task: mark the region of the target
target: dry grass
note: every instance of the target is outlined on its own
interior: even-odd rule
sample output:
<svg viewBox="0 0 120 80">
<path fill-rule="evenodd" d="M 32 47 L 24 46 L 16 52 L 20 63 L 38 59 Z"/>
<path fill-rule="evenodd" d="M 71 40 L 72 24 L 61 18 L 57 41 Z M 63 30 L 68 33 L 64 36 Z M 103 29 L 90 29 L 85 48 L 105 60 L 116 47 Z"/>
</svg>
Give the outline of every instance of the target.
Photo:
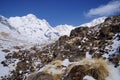
<svg viewBox="0 0 120 80">
<path fill-rule="evenodd" d="M 61 80 L 67 73 L 68 75 L 62 80 L 72 80 L 73 75 L 74 76 L 74 80 L 83 80 L 83 77 L 87 75 L 91 76 L 97 80 L 105 80 L 105 79 L 109 74 L 107 63 L 102 59 L 89 59 L 83 58 L 85 59 L 78 61 L 80 62 L 73 62 L 72 64 L 67 67 L 67 69 L 63 70 L 63 68 L 62 61 L 59 60 L 53 61 L 49 64 L 45 66 L 43 70 L 41 72 L 45 73 L 45 75 L 50 76 L 47 74 L 49 74 L 53 77 L 50 79 L 55 80 Z M 37 75 L 37 77 L 40 75 L 37 73 L 36 72 L 33 76 L 33 77 Z M 30 80 L 35 79 L 31 77 L 31 78 L 27 80 Z"/>
<path fill-rule="evenodd" d="M 37 72 L 39 73 L 35 73 L 29 76 L 27 80 L 53 80 L 53 79 L 52 75 L 45 73 L 41 72 Z"/>
<path fill-rule="evenodd" d="M 75 63 L 74 65 L 74 63 L 70 66 L 72 67 L 69 67 L 68 71 L 69 69 L 68 75 L 71 76 L 70 78 L 72 78 L 73 75 L 75 77 L 73 78 L 77 78 L 74 80 L 79 80 L 77 79 L 82 80 L 85 75 L 88 75 L 93 77 L 97 80 L 105 80 L 105 79 L 109 74 L 108 66 L 106 62 L 102 59 L 85 59 L 87 58 L 84 59 L 79 62 L 81 64 L 77 64 Z M 65 78 L 68 80 L 70 79 Z M 79 76 L 76 75 L 80 74 L 79 75 Z"/>
<path fill-rule="evenodd" d="M 28 77 L 28 79 L 27 80 L 39 80 L 39 79 L 41 80 L 46 77 L 47 78 L 48 76 L 52 78 L 50 80 L 52 79 L 52 80 L 58 80 L 61 79 L 63 77 L 63 72 L 62 69 L 63 67 L 62 67 L 62 61 L 59 60 L 53 61 L 44 67 L 43 67 L 43 70 L 40 71 L 40 72 L 34 73 Z M 48 79 L 44 79 L 44 80 L 48 80 Z M 43 76 L 43 77 L 40 77 L 40 76 Z M 41 74 L 41 73 L 43 73 Z M 52 77 L 51 76 L 52 76 Z"/>
<path fill-rule="evenodd" d="M 98 80 L 105 80 L 105 79 L 109 74 L 108 66 L 106 62 L 102 59 L 95 59 L 95 63 L 92 63 L 92 65 L 93 69 L 90 69 L 90 72 L 89 72 L 91 75 L 92 76 Z M 95 76 L 95 74 L 98 74 L 98 76 Z M 96 72 L 93 71 L 94 69 L 95 71 Z"/>
<path fill-rule="evenodd" d="M 55 61 L 53 61 L 44 68 L 43 72 L 50 74 L 53 76 L 53 80 L 58 80 L 62 78 L 65 71 L 61 69 L 63 68 L 62 61 L 58 60 Z"/>
</svg>

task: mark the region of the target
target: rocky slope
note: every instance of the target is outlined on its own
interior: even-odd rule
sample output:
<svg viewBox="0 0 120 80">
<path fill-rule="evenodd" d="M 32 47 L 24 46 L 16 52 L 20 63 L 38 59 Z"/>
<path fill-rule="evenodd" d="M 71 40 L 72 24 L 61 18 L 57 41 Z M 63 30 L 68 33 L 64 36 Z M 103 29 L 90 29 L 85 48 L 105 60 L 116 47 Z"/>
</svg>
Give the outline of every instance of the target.
<svg viewBox="0 0 120 80">
<path fill-rule="evenodd" d="M 4 74 L 1 78 L 3 80 L 119 80 L 120 72 L 120 15 L 117 16 L 114 16 L 110 18 L 104 19 L 106 20 L 102 23 L 95 26 L 90 27 L 84 26 L 86 27 L 80 27 L 76 28 L 71 31 L 70 36 L 65 35 L 60 37 L 55 43 L 52 43 L 42 48 L 37 47 L 35 46 L 28 49 L 23 48 L 20 46 L 14 46 L 15 50 L 11 51 L 6 49 L 2 50 L 1 54 L 3 52 L 7 53 L 4 59 L 2 59 L 0 67 L 1 66 L 5 66 L 2 70 L 3 74 L 5 73 L 3 72 L 9 73 L 5 76 Z"/>
</svg>

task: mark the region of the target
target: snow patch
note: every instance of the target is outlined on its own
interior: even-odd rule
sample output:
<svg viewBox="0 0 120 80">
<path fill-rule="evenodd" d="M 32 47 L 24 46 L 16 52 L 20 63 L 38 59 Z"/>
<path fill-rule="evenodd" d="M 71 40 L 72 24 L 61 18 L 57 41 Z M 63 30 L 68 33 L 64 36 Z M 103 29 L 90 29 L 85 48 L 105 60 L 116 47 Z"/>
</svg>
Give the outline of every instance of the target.
<svg viewBox="0 0 120 80">
<path fill-rule="evenodd" d="M 62 63 L 62 65 L 66 66 L 67 68 L 69 64 L 70 64 L 72 63 L 68 60 L 70 59 L 65 59 Z"/>
<path fill-rule="evenodd" d="M 92 55 L 89 54 L 89 52 L 86 52 L 86 58 L 91 59 L 92 59 Z"/>
<path fill-rule="evenodd" d="M 108 65 L 110 74 L 106 79 L 107 80 L 120 80 L 120 66 L 116 68 L 115 69 L 114 65 L 110 64 L 109 67 Z"/>
<path fill-rule="evenodd" d="M 82 79 L 85 80 L 97 80 L 95 79 L 91 76 L 87 75 Z"/>
</svg>

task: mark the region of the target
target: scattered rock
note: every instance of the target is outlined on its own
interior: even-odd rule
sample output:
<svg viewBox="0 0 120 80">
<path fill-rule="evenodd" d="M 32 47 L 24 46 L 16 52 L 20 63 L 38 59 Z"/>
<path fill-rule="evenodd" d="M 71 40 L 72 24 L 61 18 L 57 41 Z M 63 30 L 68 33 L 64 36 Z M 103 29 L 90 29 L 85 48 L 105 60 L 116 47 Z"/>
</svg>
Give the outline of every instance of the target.
<svg viewBox="0 0 120 80">
<path fill-rule="evenodd" d="M 10 52 L 10 50 L 6 49 L 1 50 L 6 53 Z"/>
</svg>

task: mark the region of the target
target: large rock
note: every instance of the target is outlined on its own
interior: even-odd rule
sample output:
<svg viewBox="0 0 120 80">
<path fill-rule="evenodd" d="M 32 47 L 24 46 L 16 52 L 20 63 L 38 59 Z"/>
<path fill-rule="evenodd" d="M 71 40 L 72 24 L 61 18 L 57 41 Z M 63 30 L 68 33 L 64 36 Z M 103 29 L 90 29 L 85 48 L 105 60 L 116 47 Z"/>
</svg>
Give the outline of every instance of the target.
<svg viewBox="0 0 120 80">
<path fill-rule="evenodd" d="M 77 36 L 82 37 L 86 35 L 89 28 L 87 27 L 77 27 L 79 28 L 75 28 L 75 29 L 71 31 L 70 36 L 71 37 L 79 37 Z"/>
</svg>

